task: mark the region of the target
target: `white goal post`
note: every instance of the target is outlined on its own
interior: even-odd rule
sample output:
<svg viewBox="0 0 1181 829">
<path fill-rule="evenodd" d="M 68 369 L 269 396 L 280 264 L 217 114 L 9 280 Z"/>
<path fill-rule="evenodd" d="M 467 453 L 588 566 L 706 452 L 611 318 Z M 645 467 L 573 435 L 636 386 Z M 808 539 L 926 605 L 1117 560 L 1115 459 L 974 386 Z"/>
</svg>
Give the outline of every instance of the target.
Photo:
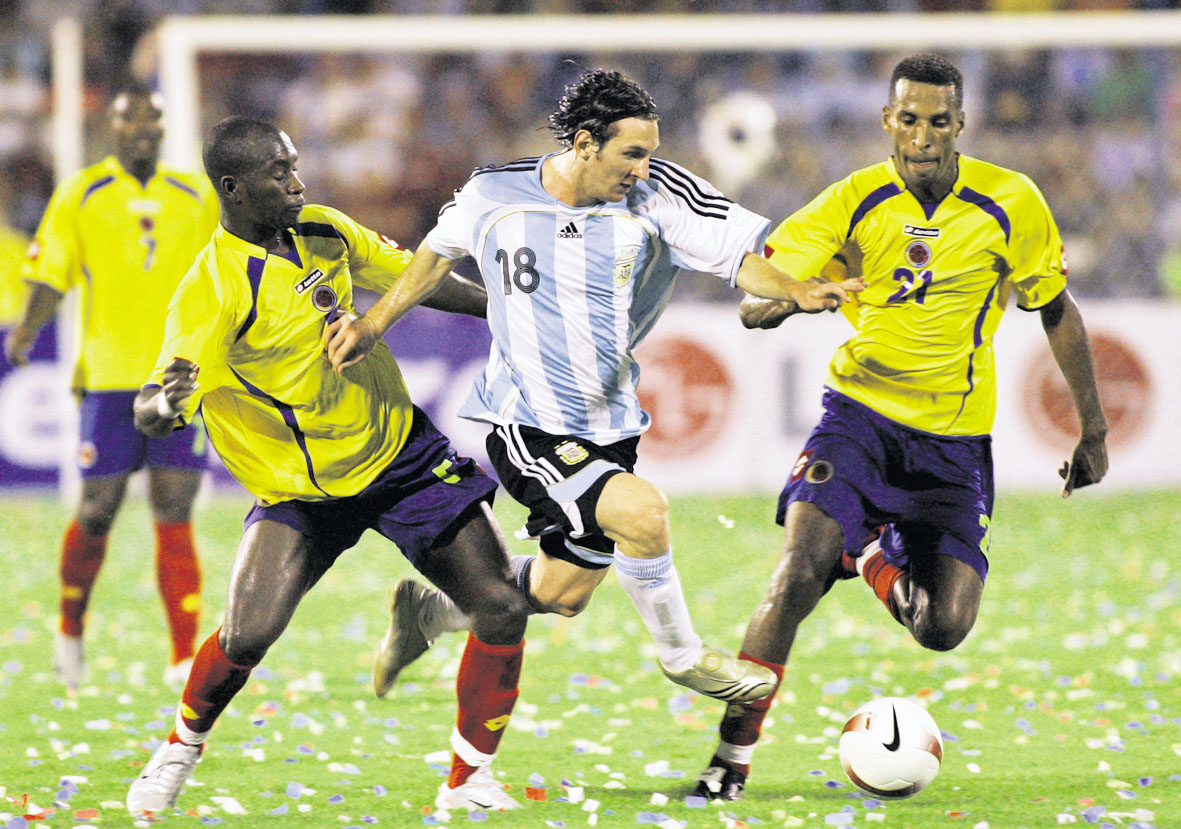
<svg viewBox="0 0 1181 829">
<path fill-rule="evenodd" d="M 201 53 L 531 53 L 567 50 L 593 52 L 717 52 L 836 51 L 862 49 L 1005 49 L 1055 47 L 1164 47 L 1181 45 L 1181 11 L 1035 13 L 1031 14 L 949 13 L 934 14 L 694 15 L 317 16 L 248 16 L 166 17 L 158 31 L 160 89 L 168 103 L 164 159 L 181 167 L 199 166 L 200 125 L 197 59 Z"/>
</svg>

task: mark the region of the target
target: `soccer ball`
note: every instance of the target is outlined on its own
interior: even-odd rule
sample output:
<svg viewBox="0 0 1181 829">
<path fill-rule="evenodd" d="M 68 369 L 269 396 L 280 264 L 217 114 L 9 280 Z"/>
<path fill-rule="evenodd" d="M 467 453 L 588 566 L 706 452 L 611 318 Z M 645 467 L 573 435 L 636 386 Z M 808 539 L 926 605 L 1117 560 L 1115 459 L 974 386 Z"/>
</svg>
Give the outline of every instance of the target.
<svg viewBox="0 0 1181 829">
<path fill-rule="evenodd" d="M 939 769 L 943 753 L 943 744 L 939 728 L 929 713 L 916 703 L 901 697 L 881 697 L 867 703 L 856 710 L 846 723 L 839 741 L 839 756 L 844 771 L 856 786 L 878 798 L 897 799 L 909 797 L 924 789 L 935 777 Z"/>
</svg>

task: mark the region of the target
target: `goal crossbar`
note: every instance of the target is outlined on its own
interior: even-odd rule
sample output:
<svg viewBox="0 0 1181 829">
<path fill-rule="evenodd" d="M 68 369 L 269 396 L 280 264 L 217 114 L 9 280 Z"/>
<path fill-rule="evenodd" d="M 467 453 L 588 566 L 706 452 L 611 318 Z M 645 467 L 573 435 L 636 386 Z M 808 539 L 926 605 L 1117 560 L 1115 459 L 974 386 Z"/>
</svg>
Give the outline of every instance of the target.
<svg viewBox="0 0 1181 829">
<path fill-rule="evenodd" d="M 163 150 L 165 159 L 182 167 L 199 162 L 198 56 L 203 53 L 489 53 L 602 52 L 730 52 L 957 49 L 1005 49 L 1067 47 L 1164 47 L 1181 45 L 1181 11 L 1163 11 L 1002 14 L 976 13 L 906 14 L 633 15 L 371 16 L 173 16 L 163 19 L 159 30 L 160 84 L 168 106 L 169 127 Z"/>
</svg>

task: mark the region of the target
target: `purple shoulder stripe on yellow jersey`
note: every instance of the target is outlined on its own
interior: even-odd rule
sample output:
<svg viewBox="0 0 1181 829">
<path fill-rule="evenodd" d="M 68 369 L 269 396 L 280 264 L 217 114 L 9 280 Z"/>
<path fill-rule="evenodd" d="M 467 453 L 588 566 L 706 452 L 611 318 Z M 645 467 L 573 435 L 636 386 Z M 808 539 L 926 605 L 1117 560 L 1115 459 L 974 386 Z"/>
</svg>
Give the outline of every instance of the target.
<svg viewBox="0 0 1181 829">
<path fill-rule="evenodd" d="M 975 205 L 989 214 L 997 221 L 1005 235 L 1006 242 L 1010 241 L 1011 227 L 1011 222 L 1005 210 L 991 198 L 964 186 L 957 194 L 962 200 Z"/>
<path fill-rule="evenodd" d="M 252 306 L 247 318 L 235 336 L 235 342 L 241 339 L 257 319 L 257 309 L 258 295 L 266 260 L 250 256 L 247 267 L 247 275 L 252 293 Z"/>
<path fill-rule="evenodd" d="M 244 378 L 232 367 L 228 367 L 233 374 L 251 394 L 266 400 L 276 407 L 285 423 L 292 432 L 293 436 L 303 455 L 310 481 L 320 492 L 327 496 L 329 494 L 320 487 L 317 480 L 305 437 L 295 415 L 293 407 L 268 394 L 264 391 Z"/>
<path fill-rule="evenodd" d="M 185 183 L 171 176 L 165 176 L 164 181 L 191 196 L 200 202 L 201 197 L 197 190 Z"/>
<path fill-rule="evenodd" d="M 345 242 L 345 238 L 339 229 L 333 225 L 328 223 L 312 222 L 300 222 L 293 225 L 293 230 L 297 235 L 330 238 L 335 238 Z"/>
<path fill-rule="evenodd" d="M 115 181 L 115 176 L 108 174 L 91 183 L 84 191 L 79 205 L 84 204 L 92 194 Z"/>
<path fill-rule="evenodd" d="M 876 189 L 868 194 L 858 206 L 852 215 L 847 233 L 846 239 L 851 237 L 855 228 L 868 212 L 881 203 L 892 197 L 899 195 L 903 190 L 895 183 L 891 182 Z"/>
</svg>

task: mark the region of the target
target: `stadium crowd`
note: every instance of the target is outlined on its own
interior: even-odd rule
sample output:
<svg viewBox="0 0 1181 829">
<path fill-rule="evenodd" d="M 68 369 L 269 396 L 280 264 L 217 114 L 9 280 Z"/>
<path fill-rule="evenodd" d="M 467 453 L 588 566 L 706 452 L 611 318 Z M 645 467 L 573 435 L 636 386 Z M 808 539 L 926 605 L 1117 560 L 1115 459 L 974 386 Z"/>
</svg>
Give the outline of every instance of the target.
<svg viewBox="0 0 1181 829">
<path fill-rule="evenodd" d="M 732 197 L 771 217 L 784 217 L 818 192 L 837 172 L 874 162 L 881 155 L 879 118 L 872 117 L 896 54 L 851 51 L 838 53 L 724 54 L 509 54 L 396 56 L 210 55 L 202 59 L 201 124 L 244 113 L 283 123 L 306 151 L 303 172 L 321 198 L 394 237 L 414 244 L 433 225 L 435 210 L 479 163 L 549 151 L 543 106 L 585 66 L 607 65 L 627 72 L 647 84 L 662 111 L 662 135 L 669 159 L 705 173 Z M 1181 297 L 1181 50 L 1076 48 L 1056 50 L 951 53 L 969 80 L 965 152 L 1004 159 L 1040 184 L 1062 228 L 1075 294 L 1086 297 Z M 656 3 L 587 0 L 285 0 L 120 1 L 71 4 L 68 12 L 86 16 L 87 163 L 110 152 L 102 132 L 104 105 L 128 73 L 151 79 L 155 70 L 153 28 L 164 13 L 510 13 L 851 11 L 982 10 L 1169 7 L 1169 0 L 1016 3 L 1011 0 L 891 0 L 853 4 L 838 0 L 668 0 Z M 8 1 L 0 22 L 0 207 L 13 231 L 32 233 L 52 189 L 50 145 L 49 27 L 66 5 Z M 730 291 L 707 280 L 686 280 L 679 298 L 737 300 Z"/>
</svg>

